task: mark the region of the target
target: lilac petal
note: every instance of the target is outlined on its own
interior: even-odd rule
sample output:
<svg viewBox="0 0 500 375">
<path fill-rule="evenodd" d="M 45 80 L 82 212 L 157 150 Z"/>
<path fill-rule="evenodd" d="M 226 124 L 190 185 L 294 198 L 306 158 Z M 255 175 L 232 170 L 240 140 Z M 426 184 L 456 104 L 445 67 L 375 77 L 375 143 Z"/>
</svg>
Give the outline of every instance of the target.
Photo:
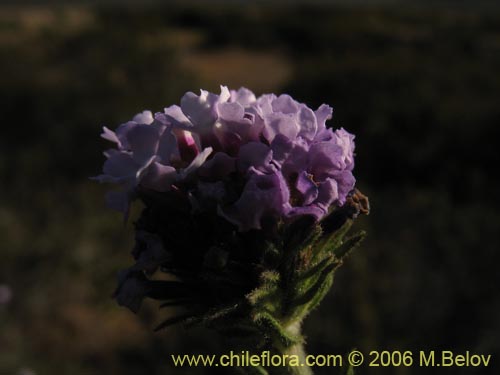
<svg viewBox="0 0 500 375">
<path fill-rule="evenodd" d="M 338 198 L 337 185 L 336 181 L 332 179 L 328 179 L 318 185 L 317 192 L 317 198 L 312 204 L 308 205 L 293 207 L 287 214 L 288 217 L 293 217 L 301 215 L 310 215 L 314 216 L 318 220 L 319 220 L 326 215 L 331 204 L 335 202 Z"/>
<path fill-rule="evenodd" d="M 318 192 L 318 197 L 315 203 L 321 208 L 325 210 L 325 214 L 327 211 L 329 206 L 339 198 L 339 191 L 337 183 L 334 179 L 330 178 L 320 184 L 319 183 Z"/>
<path fill-rule="evenodd" d="M 254 124 L 255 119 L 254 115 L 250 113 L 246 113 L 242 105 L 236 102 L 226 102 L 218 104 L 217 109 L 219 117 L 215 124 L 214 130 L 227 152 L 227 140 L 224 134 L 235 134 L 237 138 L 245 141 L 258 139 L 258 137 L 255 133 Z M 238 150 L 241 142 L 237 142 L 235 149 Z"/>
<path fill-rule="evenodd" d="M 214 130 L 214 134 L 218 140 L 217 144 L 220 145 L 225 152 L 231 155 L 237 155 L 238 152 L 242 143 L 242 137 L 238 133 L 226 130 L 221 127 L 216 126 Z"/>
<path fill-rule="evenodd" d="M 314 181 L 312 180 L 312 176 L 303 171 L 299 175 L 297 179 L 296 186 L 297 190 L 302 194 L 303 198 L 302 206 L 303 205 L 305 206 L 310 204 L 315 201 L 318 196 L 318 188 Z"/>
<path fill-rule="evenodd" d="M 277 163 L 281 164 L 288 158 L 294 147 L 294 144 L 289 138 L 282 134 L 277 134 L 274 138 L 271 144 L 271 148 L 273 152 L 273 161 L 277 162 Z"/>
<path fill-rule="evenodd" d="M 163 122 L 167 122 L 175 127 L 185 129 L 189 129 L 193 128 L 193 125 L 182 111 L 180 107 L 176 105 L 172 105 L 172 106 L 165 108 L 163 114 L 159 113 L 154 116 L 159 120 Z"/>
<path fill-rule="evenodd" d="M 178 154 L 177 143 L 177 139 L 171 130 L 171 129 L 167 128 L 162 134 L 159 139 L 158 144 L 157 153 L 156 153 L 158 157 L 160 162 L 164 164 L 170 164 L 172 157 Z"/>
<path fill-rule="evenodd" d="M 177 179 L 178 175 L 176 169 L 173 167 L 160 164 L 160 163 L 155 162 L 150 165 L 147 172 L 141 180 L 141 186 L 144 186 L 146 188 L 161 192 L 164 192 L 170 190 L 172 185 Z"/>
<path fill-rule="evenodd" d="M 254 118 L 256 117 L 254 113 L 250 112 L 245 112 L 244 117 L 246 119 L 251 123 L 253 124 L 254 123 L 256 119 Z"/>
<path fill-rule="evenodd" d="M 128 142 L 127 135 L 130 131 L 138 125 L 135 121 L 130 121 L 120 125 L 116 130 L 115 133 L 120 143 L 120 149 L 126 150 L 130 150 L 130 146 Z"/>
<path fill-rule="evenodd" d="M 326 142 L 330 141 L 334 138 L 334 134 L 332 129 L 328 128 L 324 128 L 326 129 L 318 130 L 318 131 L 314 139 L 314 142 Z"/>
<path fill-rule="evenodd" d="M 188 167 L 181 171 L 180 176 L 180 180 L 184 179 L 189 175 L 198 169 L 206 160 L 212 152 L 213 151 L 211 147 L 207 147 L 209 148 L 205 148 L 202 152 L 198 154 Z"/>
<path fill-rule="evenodd" d="M 144 111 L 135 115 L 132 121 L 133 121 L 139 124 L 144 124 L 148 125 L 152 123 L 154 119 L 151 111 L 147 110 Z"/>
<path fill-rule="evenodd" d="M 354 140 L 355 136 L 349 133 L 342 128 L 334 131 L 334 138 L 335 142 L 342 150 L 342 160 L 344 164 L 346 169 L 352 170 L 354 166 L 354 147 L 355 149 Z"/>
<path fill-rule="evenodd" d="M 107 158 L 109 158 L 116 154 L 121 153 L 119 152 L 123 152 L 116 149 L 109 149 L 105 151 L 104 150 L 103 155 Z"/>
<path fill-rule="evenodd" d="M 119 148 L 121 147 L 121 143 L 117 136 L 116 136 L 115 132 L 111 131 L 111 130 L 104 126 L 103 128 L 103 132 L 101 135 L 102 138 L 112 142 L 116 143 Z"/>
<path fill-rule="evenodd" d="M 292 217 L 307 215 L 313 216 L 316 220 L 320 220 L 326 214 L 325 210 L 315 205 L 310 205 L 308 206 L 302 206 L 292 207 L 290 211 L 288 212 L 286 216 L 291 218 Z"/>
<path fill-rule="evenodd" d="M 281 95 L 272 102 L 272 108 L 274 112 L 280 112 L 284 114 L 294 114 L 298 112 L 299 106 L 297 102 L 292 98 L 288 95 L 284 94 L 282 95 Z"/>
<path fill-rule="evenodd" d="M 298 113 L 298 121 L 300 125 L 300 130 L 299 135 L 309 140 L 313 140 L 316 134 L 318 127 L 316 120 L 316 117 L 313 111 L 307 107 L 308 106 L 303 105 Z"/>
<path fill-rule="evenodd" d="M 121 152 L 116 153 L 106 160 L 103 166 L 103 172 L 105 175 L 113 177 L 118 179 L 129 178 L 134 178 L 138 168 L 137 164 L 129 153 Z"/>
<path fill-rule="evenodd" d="M 325 104 L 322 104 L 315 112 L 316 118 L 317 120 L 318 130 L 322 130 L 326 128 L 326 121 L 332 118 L 333 110 L 333 108 Z"/>
<path fill-rule="evenodd" d="M 219 214 L 238 227 L 239 231 L 247 231 L 251 229 L 261 229 L 261 222 L 262 218 L 267 216 L 278 217 L 285 213 L 289 208 L 288 202 L 289 198 L 289 191 L 280 174 L 260 175 L 254 173 L 247 183 L 241 196 L 237 202 L 231 206 L 226 208 L 219 207 Z"/>
<path fill-rule="evenodd" d="M 236 102 L 225 102 L 217 104 L 217 111 L 220 119 L 225 121 L 229 121 L 238 122 L 242 120 L 244 115 L 244 109 L 242 105 Z"/>
<path fill-rule="evenodd" d="M 253 92 L 247 89 L 247 88 L 242 87 L 236 91 L 232 90 L 231 93 L 231 101 L 233 102 L 237 102 L 244 106 L 244 107 L 248 106 L 256 101 L 256 98 Z"/>
<path fill-rule="evenodd" d="M 252 125 L 248 126 L 245 139 L 248 141 L 261 141 L 260 138 L 263 131 L 265 125 L 262 117 L 256 112 L 254 108 L 249 108 L 245 113 L 244 117 L 249 119 Z"/>
<path fill-rule="evenodd" d="M 217 100 L 217 96 L 210 93 L 204 92 L 199 96 L 191 92 L 187 92 L 181 99 L 181 107 L 182 111 L 195 127 L 202 129 L 212 125 L 217 117 L 213 107 Z"/>
<path fill-rule="evenodd" d="M 227 102 L 230 97 L 229 91 L 226 86 L 221 86 L 221 94 L 217 95 L 204 90 L 199 90 L 201 91 L 199 96 L 191 92 L 186 93 L 181 100 L 181 107 L 182 111 L 196 128 L 197 126 L 201 130 L 205 129 L 213 124 L 217 118 L 217 115 L 215 107 L 217 103 Z"/>
<path fill-rule="evenodd" d="M 126 184 L 130 187 L 137 185 L 150 164 L 153 162 L 156 157 L 154 156 L 140 164 L 135 161 L 130 154 L 122 152 L 113 155 L 105 161 L 103 168 L 104 174 L 93 178 L 101 182 L 106 182 Z"/>
<path fill-rule="evenodd" d="M 221 85 L 220 88 L 221 91 L 219 97 L 219 101 L 217 102 L 226 102 L 231 98 L 231 94 L 229 90 L 226 86 Z"/>
<path fill-rule="evenodd" d="M 264 94 L 257 99 L 257 102 L 252 105 L 252 109 L 253 107 L 257 113 L 262 117 L 264 117 L 269 114 L 273 113 L 273 109 L 272 105 L 273 101 L 277 98 L 276 95 L 272 94 Z"/>
<path fill-rule="evenodd" d="M 276 135 L 281 134 L 292 140 L 296 138 L 298 134 L 300 129 L 293 115 L 276 113 L 272 113 L 265 117 L 264 120 L 265 126 L 263 130 L 263 134 L 266 139 L 270 142 L 272 142 Z"/>
<path fill-rule="evenodd" d="M 289 156 L 282 164 L 282 172 L 285 177 L 288 178 L 293 174 L 298 173 L 307 169 L 308 169 L 309 149 L 309 145 L 304 141 L 299 138 L 293 142 L 293 147 L 290 152 Z"/>
<path fill-rule="evenodd" d="M 328 176 L 335 170 L 341 170 L 346 167 L 342 157 L 342 148 L 336 144 L 331 142 L 319 142 L 312 145 L 309 152 L 309 169 L 314 176 L 316 180 L 321 181 Z"/>
<path fill-rule="evenodd" d="M 351 171 L 347 170 L 337 172 L 332 176 L 335 180 L 338 186 L 338 201 L 341 206 L 345 203 L 347 196 L 353 189 L 356 181 Z"/>
<path fill-rule="evenodd" d="M 127 137 L 128 143 L 133 154 L 133 158 L 139 163 L 143 163 L 147 160 L 151 158 L 151 156 L 155 155 L 157 151 L 159 138 L 159 134 L 157 129 L 149 125 L 141 125 L 136 126 L 129 131 L 128 130 Z"/>
<path fill-rule="evenodd" d="M 199 168 L 198 173 L 200 176 L 207 177 L 213 179 L 221 179 L 228 175 L 236 170 L 236 159 L 222 152 L 217 152 L 212 158 L 208 160 Z"/>
<path fill-rule="evenodd" d="M 114 297 L 119 305 L 127 307 L 135 313 L 139 312 L 142 302 L 149 290 L 148 280 L 141 274 L 127 270 L 121 272 L 119 276 L 120 283 L 114 295 Z"/>
<path fill-rule="evenodd" d="M 246 173 L 251 166 L 258 170 L 264 172 L 270 167 L 270 163 L 273 157 L 273 153 L 271 149 L 266 145 L 262 143 L 258 142 L 249 142 L 241 147 L 238 155 L 237 166 L 239 171 Z"/>
</svg>

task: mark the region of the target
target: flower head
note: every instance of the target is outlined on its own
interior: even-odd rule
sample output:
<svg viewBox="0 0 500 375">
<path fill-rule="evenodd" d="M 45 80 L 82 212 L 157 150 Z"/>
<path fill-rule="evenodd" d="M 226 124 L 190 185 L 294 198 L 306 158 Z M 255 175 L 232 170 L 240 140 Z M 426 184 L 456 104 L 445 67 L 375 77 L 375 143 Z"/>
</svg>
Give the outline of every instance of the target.
<svg viewBox="0 0 500 375">
<path fill-rule="evenodd" d="M 333 130 L 326 127 L 326 121 L 332 117 L 332 108 L 324 104 L 314 110 L 286 95 L 267 94 L 257 97 L 245 87 L 233 92 L 222 86 L 219 95 L 202 90 L 199 95 L 189 92 L 182 97 L 180 106 L 174 105 L 155 115 L 148 111 L 138 114 L 130 121 L 119 126 L 115 132 L 105 128 L 102 137 L 115 143 L 117 148 L 107 151 L 102 175 L 96 177 L 98 181 L 115 183 L 123 186 L 123 190 L 108 194 L 109 205 L 126 212 L 128 203 L 140 189 L 161 192 L 177 191 L 187 195 L 194 210 L 209 211 L 226 219 L 241 231 L 261 228 L 264 220 L 287 220 L 303 215 L 311 215 L 319 221 L 333 207 L 343 205 L 356 182 L 352 173 L 354 165 L 354 136 L 343 129 Z"/>
</svg>

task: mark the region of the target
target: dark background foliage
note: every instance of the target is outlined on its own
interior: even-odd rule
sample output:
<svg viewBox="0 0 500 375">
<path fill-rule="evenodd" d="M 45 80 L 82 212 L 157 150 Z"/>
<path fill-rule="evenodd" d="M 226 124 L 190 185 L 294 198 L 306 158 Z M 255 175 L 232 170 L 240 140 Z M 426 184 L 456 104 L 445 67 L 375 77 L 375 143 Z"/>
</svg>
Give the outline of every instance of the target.
<svg viewBox="0 0 500 375">
<path fill-rule="evenodd" d="M 471 351 L 494 356 L 489 369 L 361 368 L 359 374 L 496 374 L 500 354 L 499 245 L 500 213 L 498 209 L 500 113 L 500 8 L 483 5 L 412 5 L 312 5 L 238 2 L 207 4 L 201 2 L 97 7 L 80 5 L 1 6 L 0 11 L 0 94 L 2 105 L 2 134 L 0 138 L 0 284 L 9 285 L 13 292 L 11 303 L 0 307 L 0 374 L 19 374 L 30 369 L 37 374 L 186 374 L 223 373 L 214 369 L 172 368 L 170 353 L 214 353 L 228 349 L 222 340 L 203 330 L 187 331 L 179 327 L 155 335 L 151 330 L 160 318 L 155 304 L 146 304 L 138 318 L 110 300 L 117 271 L 131 262 L 132 226 L 122 227 L 120 215 L 104 208 L 103 195 L 106 188 L 89 181 L 87 177 L 99 173 L 106 143 L 98 139 L 102 124 L 112 128 L 144 109 L 158 110 L 178 102 L 184 91 L 205 88 L 217 91 L 219 83 L 235 88 L 244 85 L 258 93 L 283 91 L 314 107 L 325 102 L 335 107 L 333 127 L 342 126 L 357 135 L 357 185 L 372 199 L 373 215 L 359 219 L 357 226 L 370 232 L 367 240 L 339 272 L 332 292 L 305 325 L 310 354 L 344 353 L 354 347 L 364 350 L 436 350 Z M 319 368 L 317 374 L 330 374 L 334 369 Z"/>
</svg>

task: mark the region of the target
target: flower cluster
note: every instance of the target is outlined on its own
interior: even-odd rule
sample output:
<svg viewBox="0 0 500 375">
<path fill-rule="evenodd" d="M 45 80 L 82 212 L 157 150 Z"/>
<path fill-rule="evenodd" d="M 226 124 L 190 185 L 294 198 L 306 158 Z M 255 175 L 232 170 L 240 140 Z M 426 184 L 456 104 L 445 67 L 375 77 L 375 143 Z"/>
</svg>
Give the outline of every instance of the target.
<svg viewBox="0 0 500 375">
<path fill-rule="evenodd" d="M 319 220 L 329 212 L 330 207 L 343 205 L 356 184 L 352 172 L 354 165 L 354 136 L 343 129 L 333 130 L 326 127 L 325 122 L 332 117 L 332 108 L 324 104 L 314 111 L 287 95 L 266 94 L 257 98 L 250 90 L 243 88 L 232 92 L 222 85 L 220 95 L 201 90 L 200 96 L 188 91 L 182 98 L 180 106 L 174 105 L 154 115 L 148 110 L 138 114 L 130 121 L 119 126 L 115 132 L 105 128 L 102 137 L 116 144 L 117 148 L 107 151 L 102 175 L 95 178 L 100 181 L 120 184 L 124 189 L 108 193 L 108 205 L 127 213 L 130 202 L 140 189 L 160 192 L 179 191 L 188 196 L 193 210 L 212 210 L 236 226 L 240 232 L 261 228 L 266 220 L 286 220 L 308 214 Z"/>
</svg>

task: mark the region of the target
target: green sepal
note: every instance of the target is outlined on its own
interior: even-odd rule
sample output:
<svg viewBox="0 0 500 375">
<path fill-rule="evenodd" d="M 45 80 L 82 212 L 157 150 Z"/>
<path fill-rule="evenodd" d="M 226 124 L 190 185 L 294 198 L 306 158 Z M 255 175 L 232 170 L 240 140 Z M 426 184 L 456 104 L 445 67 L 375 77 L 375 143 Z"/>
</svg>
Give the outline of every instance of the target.
<svg viewBox="0 0 500 375">
<path fill-rule="evenodd" d="M 342 242 L 333 252 L 338 259 L 342 259 L 346 256 L 352 251 L 359 246 L 366 236 L 367 233 L 364 231 L 360 231 Z"/>
<path fill-rule="evenodd" d="M 279 291 L 280 274 L 276 271 L 272 270 L 266 270 L 261 273 L 260 277 L 261 285 L 248 294 L 246 298 L 250 303 L 250 304 L 256 308 L 271 311 L 275 311 L 279 309 L 279 306 L 276 306 L 277 301 L 279 301 L 278 295 Z M 271 304 L 266 303 L 271 301 Z"/>
<path fill-rule="evenodd" d="M 333 262 L 334 262 L 334 258 L 331 254 L 327 254 L 325 258 L 318 262 L 317 264 L 303 272 L 297 277 L 296 282 L 298 284 L 307 282 L 307 280 L 316 276 L 324 270 L 327 266 Z"/>
<path fill-rule="evenodd" d="M 315 249 L 317 254 L 329 252 L 334 252 L 342 243 L 344 237 L 352 226 L 353 222 L 352 220 L 346 220 L 342 226 L 338 230 L 320 238 L 316 245 Z"/>
<path fill-rule="evenodd" d="M 291 319 L 302 319 L 316 307 L 326 294 L 332 285 L 334 271 L 339 265 L 337 261 L 332 261 L 327 263 L 321 272 L 319 272 L 318 276 L 314 277 L 314 282 L 304 290 L 304 292 L 291 302 L 292 309 L 294 312 Z"/>
</svg>

